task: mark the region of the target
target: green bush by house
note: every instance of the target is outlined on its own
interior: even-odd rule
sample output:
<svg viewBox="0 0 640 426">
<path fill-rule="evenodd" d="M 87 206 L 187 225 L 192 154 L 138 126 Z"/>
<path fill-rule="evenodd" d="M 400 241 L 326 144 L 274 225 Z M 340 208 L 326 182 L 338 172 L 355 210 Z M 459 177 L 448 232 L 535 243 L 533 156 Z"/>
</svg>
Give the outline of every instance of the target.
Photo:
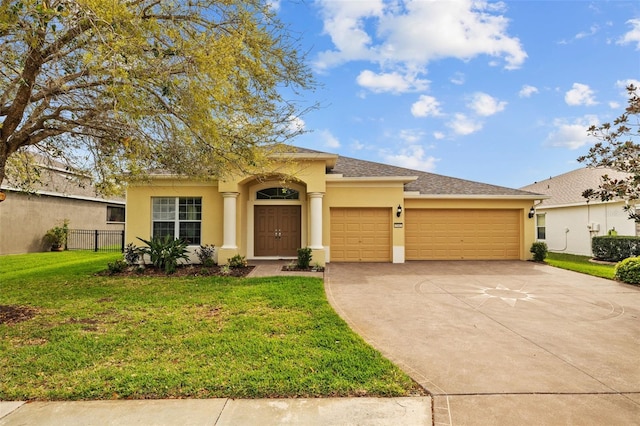
<svg viewBox="0 0 640 426">
<path fill-rule="evenodd" d="M 640 257 L 631 257 L 626 259 L 625 259 L 616 265 L 615 272 L 615 278 L 623 282 L 631 284 L 640 284 Z"/>
<path fill-rule="evenodd" d="M 605 261 L 618 262 L 629 257 L 640 256 L 640 237 L 628 236 L 599 236 L 592 238 L 592 250 L 594 258 Z"/>
<path fill-rule="evenodd" d="M 533 260 L 537 262 L 543 262 L 547 256 L 548 250 L 547 244 L 544 242 L 534 242 L 531 247 L 530 251 L 533 255 Z"/>
</svg>

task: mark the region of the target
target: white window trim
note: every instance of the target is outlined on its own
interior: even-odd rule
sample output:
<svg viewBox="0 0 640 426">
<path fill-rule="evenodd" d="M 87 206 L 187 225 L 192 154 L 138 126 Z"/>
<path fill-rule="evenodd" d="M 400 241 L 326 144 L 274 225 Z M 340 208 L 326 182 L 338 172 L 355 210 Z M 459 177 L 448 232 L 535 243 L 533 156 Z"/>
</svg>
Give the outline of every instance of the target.
<svg viewBox="0 0 640 426">
<path fill-rule="evenodd" d="M 159 196 L 155 197 L 151 197 L 151 238 L 153 238 L 154 230 L 154 224 L 157 222 L 174 222 L 174 239 L 180 238 L 180 223 L 200 223 L 200 243 L 190 244 L 188 246 L 200 246 L 202 242 L 202 197 L 194 196 Z M 200 199 L 200 220 L 180 220 L 179 218 L 180 198 Z M 158 220 L 154 219 L 154 207 L 153 200 L 156 199 L 174 199 L 174 220 Z"/>
</svg>

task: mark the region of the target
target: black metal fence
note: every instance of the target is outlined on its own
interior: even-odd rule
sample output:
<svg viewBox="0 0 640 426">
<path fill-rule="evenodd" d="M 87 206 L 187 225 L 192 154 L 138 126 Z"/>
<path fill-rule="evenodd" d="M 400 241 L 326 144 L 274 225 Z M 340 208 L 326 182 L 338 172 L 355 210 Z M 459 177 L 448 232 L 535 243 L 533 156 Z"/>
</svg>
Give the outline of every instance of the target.
<svg viewBox="0 0 640 426">
<path fill-rule="evenodd" d="M 125 237 L 124 230 L 94 230 L 70 229 L 67 240 L 67 250 L 85 250 L 102 251 L 123 252 Z"/>
</svg>

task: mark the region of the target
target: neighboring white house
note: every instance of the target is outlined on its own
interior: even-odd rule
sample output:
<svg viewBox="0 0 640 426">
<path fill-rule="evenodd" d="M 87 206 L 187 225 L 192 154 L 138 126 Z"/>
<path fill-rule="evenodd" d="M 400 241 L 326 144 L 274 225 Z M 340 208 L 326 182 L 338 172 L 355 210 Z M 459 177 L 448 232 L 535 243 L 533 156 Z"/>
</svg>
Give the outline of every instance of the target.
<svg viewBox="0 0 640 426">
<path fill-rule="evenodd" d="M 582 168 L 564 174 L 546 179 L 521 188 L 526 191 L 544 194 L 551 197 L 535 205 L 537 241 L 545 241 L 550 251 L 591 256 L 591 237 L 605 235 L 614 231 L 619 235 L 637 236 L 639 229 L 637 225 L 623 209 L 624 201 L 603 202 L 598 199 L 587 200 L 581 195 L 586 189 L 597 189 L 601 182 L 601 176 L 606 174 L 613 178 L 624 178 L 626 174 L 609 169 L 595 168 Z"/>
</svg>

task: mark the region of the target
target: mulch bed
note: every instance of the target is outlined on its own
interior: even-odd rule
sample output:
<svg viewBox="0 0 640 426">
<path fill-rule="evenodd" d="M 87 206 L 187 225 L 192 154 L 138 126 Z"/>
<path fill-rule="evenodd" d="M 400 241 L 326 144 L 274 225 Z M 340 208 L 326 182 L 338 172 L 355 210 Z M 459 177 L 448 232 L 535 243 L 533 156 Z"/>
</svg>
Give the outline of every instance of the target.
<svg viewBox="0 0 640 426">
<path fill-rule="evenodd" d="M 19 322 L 26 321 L 32 318 L 37 314 L 37 310 L 33 308 L 27 306 L 9 305 L 0 305 L 0 324 L 14 324 Z"/>
<path fill-rule="evenodd" d="M 238 268 L 228 268 L 229 273 L 224 273 L 223 267 L 217 266 L 206 267 L 198 265 L 179 265 L 173 274 L 166 274 L 166 272 L 151 265 L 147 265 L 144 267 L 127 267 L 124 271 L 117 273 L 112 273 L 106 269 L 98 275 L 115 276 L 132 276 L 169 277 L 190 277 L 215 276 L 246 277 L 254 268 L 254 266 L 249 266 Z"/>
<path fill-rule="evenodd" d="M 287 265 L 286 265 L 282 267 L 282 271 L 295 272 L 324 272 L 324 268 L 321 267 L 317 268 L 312 267 L 306 268 L 300 268 L 294 265 L 293 266 Z"/>
</svg>

